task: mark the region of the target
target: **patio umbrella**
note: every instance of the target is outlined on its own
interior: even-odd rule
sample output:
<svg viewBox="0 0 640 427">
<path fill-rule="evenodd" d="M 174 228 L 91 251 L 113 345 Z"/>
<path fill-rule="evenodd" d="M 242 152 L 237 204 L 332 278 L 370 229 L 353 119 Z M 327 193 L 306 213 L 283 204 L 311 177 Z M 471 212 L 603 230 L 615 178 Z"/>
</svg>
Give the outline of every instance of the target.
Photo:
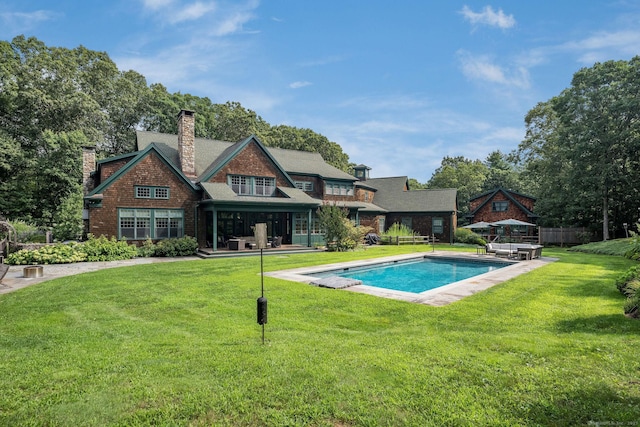
<svg viewBox="0 0 640 427">
<path fill-rule="evenodd" d="M 461 228 L 478 229 L 487 229 L 491 227 L 491 224 L 483 221 L 481 221 L 476 223 L 475 223 L 461 227 Z"/>
<path fill-rule="evenodd" d="M 489 225 L 493 226 L 536 226 L 536 224 L 526 222 L 515 219 L 507 219 L 495 222 L 494 222 Z"/>
</svg>

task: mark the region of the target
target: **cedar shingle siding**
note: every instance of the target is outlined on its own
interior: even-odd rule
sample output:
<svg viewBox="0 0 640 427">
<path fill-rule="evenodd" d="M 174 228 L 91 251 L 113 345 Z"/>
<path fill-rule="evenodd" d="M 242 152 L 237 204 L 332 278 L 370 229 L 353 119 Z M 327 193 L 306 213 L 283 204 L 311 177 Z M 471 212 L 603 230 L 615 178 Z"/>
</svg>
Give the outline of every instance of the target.
<svg viewBox="0 0 640 427">
<path fill-rule="evenodd" d="M 96 171 L 93 175 L 94 187 L 85 197 L 88 212 L 87 231 L 95 235 L 118 236 L 118 208 L 180 209 L 184 213 L 184 235 L 197 236 L 200 246 L 211 245 L 216 249 L 221 225 L 239 227 L 245 233 L 250 233 L 249 225 L 241 221 L 268 221 L 273 234 L 284 233 L 284 241 L 311 245 L 319 235 L 299 234 L 295 236 L 294 218 L 305 220 L 314 215 L 317 208 L 326 202 L 335 203 L 349 209 L 351 219 L 357 218 L 360 224 L 381 232 L 381 223 L 388 227 L 410 215 L 414 230 L 420 234 L 431 235 L 433 217 L 443 217 L 443 231 L 437 238 L 448 243 L 456 228 L 456 189 L 408 191 L 408 177 L 369 179 L 368 172 L 359 179 L 326 163 L 318 153 L 266 147 L 254 136 L 236 143 L 189 137 L 182 141 L 193 141 L 182 147 L 178 144 L 178 136 L 151 132 L 137 132 L 137 151 L 98 162 Z M 258 194 L 236 195 L 228 184 L 230 175 L 248 176 L 254 184 L 264 178 L 275 180 L 276 191 L 269 197 Z M 166 187 L 169 191 L 169 198 L 135 198 L 135 186 Z M 350 190 L 350 194 L 326 194 L 327 184 Z M 301 182 L 311 183 L 306 192 L 295 187 Z M 192 132 L 193 126 L 181 126 L 188 132 Z M 179 120 L 190 118 L 181 114 Z M 187 162 L 181 167 L 181 159 Z M 180 150 L 189 150 L 181 155 Z"/>
</svg>

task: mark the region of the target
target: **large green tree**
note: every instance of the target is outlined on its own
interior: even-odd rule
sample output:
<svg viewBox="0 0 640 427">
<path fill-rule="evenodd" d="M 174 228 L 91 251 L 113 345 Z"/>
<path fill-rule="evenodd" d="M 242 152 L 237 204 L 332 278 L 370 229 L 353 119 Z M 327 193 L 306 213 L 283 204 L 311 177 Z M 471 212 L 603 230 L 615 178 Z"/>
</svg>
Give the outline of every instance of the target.
<svg viewBox="0 0 640 427">
<path fill-rule="evenodd" d="M 427 184 L 428 188 L 457 188 L 458 205 L 460 212 L 460 217 L 464 217 L 465 214 L 469 212 L 469 207 L 468 203 L 471 197 L 481 192 L 489 172 L 487 167 L 481 160 L 471 160 L 462 156 L 452 157 L 447 156 L 442 160 L 441 165 L 433 174 Z"/>
<path fill-rule="evenodd" d="M 637 218 L 639 205 L 637 196 L 640 190 L 640 96 L 640 58 L 636 57 L 628 61 L 609 61 L 579 70 L 573 77 L 570 87 L 549 101 L 538 105 L 527 115 L 527 136 L 518 150 L 524 161 L 526 173 L 538 179 L 539 199 L 542 204 L 543 195 L 550 197 L 546 211 L 538 211 L 544 216 L 549 216 L 558 225 L 601 225 L 603 240 L 609 239 L 611 230 L 622 229 L 622 222 L 633 223 Z"/>
</svg>

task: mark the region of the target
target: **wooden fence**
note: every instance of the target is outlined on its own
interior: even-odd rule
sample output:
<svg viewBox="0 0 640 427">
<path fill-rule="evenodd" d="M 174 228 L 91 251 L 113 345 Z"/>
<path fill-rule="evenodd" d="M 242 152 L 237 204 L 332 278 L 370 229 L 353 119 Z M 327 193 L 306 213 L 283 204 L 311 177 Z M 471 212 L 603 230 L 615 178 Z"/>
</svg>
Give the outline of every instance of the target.
<svg viewBox="0 0 640 427">
<path fill-rule="evenodd" d="M 439 239 L 436 239 L 432 236 L 381 236 L 381 243 L 386 244 L 400 245 L 403 244 L 410 244 L 414 245 L 419 244 L 424 244 L 437 243 Z"/>
<path fill-rule="evenodd" d="M 539 227 L 539 244 L 556 244 L 561 246 L 568 245 L 575 245 L 587 243 L 591 239 L 585 227 L 566 228 L 564 227 L 554 228 L 547 228 Z"/>
</svg>

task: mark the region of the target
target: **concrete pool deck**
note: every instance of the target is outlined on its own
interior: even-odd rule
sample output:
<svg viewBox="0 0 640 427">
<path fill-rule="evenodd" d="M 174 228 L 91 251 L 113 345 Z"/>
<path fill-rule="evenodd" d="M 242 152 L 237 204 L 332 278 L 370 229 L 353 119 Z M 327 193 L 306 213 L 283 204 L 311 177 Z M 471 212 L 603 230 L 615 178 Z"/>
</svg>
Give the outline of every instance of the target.
<svg viewBox="0 0 640 427">
<path fill-rule="evenodd" d="M 413 293 L 362 285 L 357 285 L 341 289 L 348 291 L 362 293 L 387 298 L 435 306 L 441 306 L 446 305 L 489 288 L 495 285 L 548 264 L 557 260 L 556 258 L 543 257 L 531 260 L 516 261 L 497 258 L 492 255 L 479 255 L 461 252 L 441 251 L 399 255 L 380 258 L 291 269 L 265 273 L 265 276 L 308 284 L 319 278 L 314 276 L 315 273 L 376 264 L 403 261 L 418 258 L 448 258 L 465 259 L 480 262 L 502 261 L 512 265 L 486 273 L 417 294 Z"/>
</svg>

